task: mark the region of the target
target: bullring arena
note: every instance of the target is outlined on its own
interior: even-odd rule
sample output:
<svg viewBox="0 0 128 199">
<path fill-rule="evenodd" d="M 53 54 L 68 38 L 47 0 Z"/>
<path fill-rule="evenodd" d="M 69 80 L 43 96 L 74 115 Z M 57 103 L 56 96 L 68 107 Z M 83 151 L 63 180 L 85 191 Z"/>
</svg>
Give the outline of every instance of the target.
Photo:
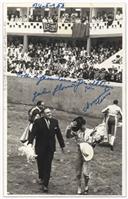
<svg viewBox="0 0 128 199">
<path fill-rule="evenodd" d="M 74 141 L 66 139 L 65 130 L 68 124 L 76 117 L 80 115 L 86 119 L 87 123 L 87 127 L 92 128 L 103 122 L 103 115 L 100 111 L 112 103 L 114 99 L 118 99 L 120 108 L 122 108 L 122 89 L 123 85 L 122 81 L 123 65 L 122 32 L 122 7 L 94 8 L 78 8 L 74 6 L 75 15 L 68 7 L 58 12 L 47 15 L 44 8 L 44 12 L 37 8 L 31 9 L 31 6 L 15 5 L 7 8 L 7 40 L 7 103 L 7 195 L 43 195 L 42 191 L 37 183 L 37 174 L 36 161 L 31 164 L 27 163 L 25 156 L 20 156 L 18 150 L 22 144 L 19 139 L 28 123 L 28 110 L 40 100 L 43 100 L 46 106 L 52 108 L 53 116 L 58 119 L 60 126 L 66 145 L 64 154 L 62 154 L 58 144 L 54 157 L 50 182 L 49 187 L 49 195 L 76 195 L 76 186 L 75 163 L 77 150 Z M 114 151 L 111 151 L 106 143 L 97 145 L 94 150 L 95 154 L 91 163 L 91 175 L 88 195 L 122 195 L 122 126 L 117 129 L 117 134 L 115 142 Z M 74 38 L 78 34 L 77 30 L 72 37 L 72 27 L 79 24 L 84 24 L 86 28 L 90 27 L 90 31 L 86 30 L 86 35 L 84 32 L 84 38 Z M 47 27 L 53 27 L 46 31 L 47 23 L 52 25 Z M 54 33 L 50 30 L 54 28 Z"/>
<path fill-rule="evenodd" d="M 26 158 L 18 155 L 18 147 L 22 145 L 19 139 L 25 128 L 28 122 L 27 112 L 32 106 L 32 102 L 31 104 L 33 91 L 37 81 L 29 78 L 10 77 L 9 75 L 8 80 L 8 159 L 7 163 L 8 167 L 8 190 L 9 194 L 31 194 L 38 195 L 43 194 L 36 183 L 37 177 L 36 166 L 35 162 L 31 165 L 26 162 Z M 80 104 L 82 105 L 88 98 L 88 94 L 81 95 L 81 99 L 77 100 L 78 95 L 74 96 L 74 93 L 67 90 L 57 96 L 52 97 L 45 96 L 41 96 L 37 99 L 43 99 L 47 106 L 52 107 L 57 110 L 53 110 L 53 114 L 59 121 L 62 132 L 66 143 L 66 147 L 65 154 L 62 154 L 58 145 L 52 167 L 52 174 L 53 178 L 51 177 L 49 194 L 55 194 L 74 195 L 76 190 L 75 167 L 76 148 L 73 140 L 67 140 L 65 136 L 65 129 L 68 124 L 77 116 L 82 114 L 86 118 L 88 127 L 92 128 L 101 123 L 103 119 L 103 115 L 101 113 L 101 109 L 112 102 L 113 95 L 118 97 L 118 95 L 121 91 L 123 89 L 119 86 L 114 88 L 112 93 L 99 107 L 98 105 L 91 109 L 90 114 L 77 112 Z M 117 131 L 117 136 L 115 144 L 115 149 L 113 153 L 107 145 L 102 145 L 96 146 L 94 159 L 92 161 L 92 168 L 93 174 L 91 177 L 89 195 L 120 195 L 122 188 L 122 178 L 121 173 L 122 163 L 122 128 L 120 127 Z M 47 85 L 51 88 L 53 85 L 53 81 L 45 80 L 45 83 L 43 82 L 40 83 L 40 88 L 44 86 L 43 84 Z M 98 91 L 96 91 L 91 93 L 90 99 L 94 99 L 94 96 L 98 94 Z M 68 107 L 66 111 L 64 111 L 64 107 Z M 73 109 L 74 105 L 75 103 L 75 110 Z M 60 105 L 62 101 L 62 107 Z M 81 93 L 83 92 L 77 91 Z M 121 97 L 120 100 L 121 103 Z"/>
</svg>

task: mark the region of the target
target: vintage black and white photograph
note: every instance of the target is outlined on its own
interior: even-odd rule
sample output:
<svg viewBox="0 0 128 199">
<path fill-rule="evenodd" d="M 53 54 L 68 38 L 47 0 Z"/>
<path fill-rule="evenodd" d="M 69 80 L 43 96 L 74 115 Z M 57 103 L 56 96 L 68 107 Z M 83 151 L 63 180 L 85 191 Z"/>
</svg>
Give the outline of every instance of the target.
<svg viewBox="0 0 128 199">
<path fill-rule="evenodd" d="M 110 196 L 126 196 L 125 186 L 126 182 L 125 176 L 126 168 L 126 152 L 125 107 L 125 96 L 126 92 L 125 87 L 125 40 L 125 5 L 122 3 L 92 3 L 48 1 L 37 2 L 11 1 L 4 4 L 4 12 L 5 36 L 6 41 L 5 52 L 6 60 L 4 68 L 5 107 L 5 122 L 4 133 L 6 137 L 5 146 L 5 181 L 4 192 L 6 196 L 53 196 Z"/>
</svg>

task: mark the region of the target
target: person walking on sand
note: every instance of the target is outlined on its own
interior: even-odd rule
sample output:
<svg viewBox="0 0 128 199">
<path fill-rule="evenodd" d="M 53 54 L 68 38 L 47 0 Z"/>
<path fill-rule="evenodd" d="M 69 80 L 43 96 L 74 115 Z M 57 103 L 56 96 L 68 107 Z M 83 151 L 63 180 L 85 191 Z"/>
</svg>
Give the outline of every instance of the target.
<svg viewBox="0 0 128 199">
<path fill-rule="evenodd" d="M 98 135 L 96 134 L 97 130 L 95 128 L 93 129 L 86 128 L 86 120 L 82 117 L 80 116 L 76 118 L 67 126 L 66 131 L 66 137 L 69 138 L 75 138 L 77 145 L 77 150 L 76 169 L 77 187 L 77 194 L 82 194 L 81 184 L 81 180 L 82 174 L 83 174 L 84 180 L 84 190 L 83 194 L 85 195 L 88 194 L 89 187 L 88 187 L 90 176 L 90 163 L 94 153 L 93 148 L 95 147 L 96 143 L 99 143 L 102 139 L 102 135 L 98 134 Z M 83 173 L 81 172 L 83 171 Z"/>
<path fill-rule="evenodd" d="M 102 110 L 102 113 L 104 113 L 106 118 L 106 128 L 108 137 L 108 141 L 110 145 L 112 151 L 113 149 L 114 151 L 114 142 L 116 137 L 117 127 L 118 119 L 122 120 L 122 113 L 121 109 L 118 105 L 118 100 L 114 100 L 112 105 L 107 106 L 106 108 Z"/>
<path fill-rule="evenodd" d="M 33 125 L 32 131 L 29 135 L 28 141 L 28 145 L 32 146 L 34 138 L 35 140 L 35 151 L 37 155 L 37 159 L 36 157 L 37 162 L 39 179 L 41 184 L 42 184 L 42 188 L 43 192 L 47 193 L 48 192 L 48 188 L 50 177 L 52 162 L 55 150 L 56 150 L 56 142 L 55 137 L 57 137 L 59 144 L 61 148 L 62 152 L 64 152 L 64 149 L 65 145 L 63 137 L 59 127 L 58 120 L 52 117 L 52 113 L 50 109 L 49 108 L 45 108 L 43 117 L 40 118 L 35 121 Z"/>
</svg>

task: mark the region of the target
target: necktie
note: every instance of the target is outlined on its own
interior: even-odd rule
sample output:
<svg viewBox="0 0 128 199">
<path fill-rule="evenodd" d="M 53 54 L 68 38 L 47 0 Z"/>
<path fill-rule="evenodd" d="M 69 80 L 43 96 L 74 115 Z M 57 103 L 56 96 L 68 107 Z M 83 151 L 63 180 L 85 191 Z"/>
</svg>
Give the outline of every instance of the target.
<svg viewBox="0 0 128 199">
<path fill-rule="evenodd" d="M 45 119 L 46 123 L 48 128 L 50 128 L 50 120 L 49 119 Z"/>
</svg>

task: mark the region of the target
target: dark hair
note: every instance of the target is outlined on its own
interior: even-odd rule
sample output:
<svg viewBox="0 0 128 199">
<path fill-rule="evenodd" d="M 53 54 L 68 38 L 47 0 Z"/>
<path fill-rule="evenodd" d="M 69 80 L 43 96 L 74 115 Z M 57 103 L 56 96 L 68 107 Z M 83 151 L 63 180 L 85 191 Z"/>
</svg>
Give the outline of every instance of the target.
<svg viewBox="0 0 128 199">
<path fill-rule="evenodd" d="M 118 100 L 114 100 L 113 103 L 114 104 L 118 104 Z"/>
<path fill-rule="evenodd" d="M 37 106 L 40 106 L 42 102 L 43 101 L 38 101 L 37 104 Z"/>
<path fill-rule="evenodd" d="M 82 125 L 85 125 L 86 123 L 86 121 L 83 117 L 79 116 L 80 117 L 76 117 L 73 121 L 74 123 L 74 121 L 78 123 L 77 124 L 76 127 L 72 127 L 72 130 L 75 131 L 79 131 L 77 130 L 81 129 Z"/>
</svg>

